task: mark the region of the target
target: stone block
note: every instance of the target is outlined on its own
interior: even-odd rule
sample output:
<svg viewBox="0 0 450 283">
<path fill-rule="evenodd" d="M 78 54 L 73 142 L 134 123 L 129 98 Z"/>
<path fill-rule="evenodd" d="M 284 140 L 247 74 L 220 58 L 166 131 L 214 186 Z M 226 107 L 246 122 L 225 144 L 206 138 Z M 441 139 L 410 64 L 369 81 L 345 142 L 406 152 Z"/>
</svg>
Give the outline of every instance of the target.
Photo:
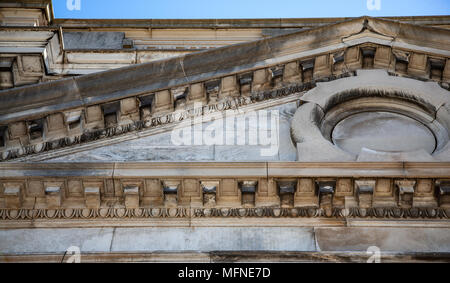
<svg viewBox="0 0 450 283">
<path fill-rule="evenodd" d="M 4 187 L 3 195 L 5 199 L 5 204 L 6 208 L 21 208 L 21 207 L 23 203 L 23 198 L 21 190 L 22 190 L 22 185 L 18 183 L 6 183 L 5 182 Z"/>
<path fill-rule="evenodd" d="M 199 181 L 195 179 L 184 179 L 182 184 L 180 193 L 179 194 L 179 200 L 178 204 L 183 206 L 183 205 L 199 207 L 203 204 L 201 187 Z"/>
<path fill-rule="evenodd" d="M 24 72 L 30 75 L 34 75 L 41 76 L 43 71 L 42 66 L 41 56 L 37 56 L 23 55 L 24 56 L 20 56 L 21 64 L 22 67 Z"/>
<path fill-rule="evenodd" d="M 310 178 L 300 178 L 298 181 L 297 187 L 297 191 L 295 192 L 294 199 L 294 206 L 297 207 L 318 207 L 319 203 L 319 200 L 317 192 L 315 187 L 314 180 Z"/>
<path fill-rule="evenodd" d="M 169 111 L 173 110 L 174 107 L 173 98 L 169 90 L 164 90 L 155 93 L 155 105 L 154 103 L 152 112 L 155 113 Z"/>
<path fill-rule="evenodd" d="M 317 247 L 320 251 L 358 251 L 366 253 L 369 247 L 374 246 L 378 247 L 382 253 L 394 252 L 401 253 L 419 253 L 446 252 L 450 251 L 450 237 L 448 237 L 449 228 L 402 228 L 380 227 L 334 227 L 320 228 L 315 228 L 315 236 Z M 368 254 L 367 258 L 371 257 Z"/>
<path fill-rule="evenodd" d="M 376 207 L 392 207 L 397 206 L 396 199 L 394 192 L 393 184 L 391 179 L 377 179 L 373 198 L 373 206 Z"/>
<path fill-rule="evenodd" d="M 14 83 L 12 73 L 11 71 L 4 71 L 0 72 L 0 89 L 5 89 L 14 87 Z"/>
<path fill-rule="evenodd" d="M 237 183 L 235 179 L 223 179 L 220 186 L 216 196 L 217 205 L 220 206 L 227 206 L 231 207 L 236 206 L 240 206 L 241 204 L 241 190 L 238 189 Z"/>
<path fill-rule="evenodd" d="M 99 208 L 100 206 L 101 201 L 100 198 L 100 187 L 96 186 L 88 186 L 84 188 L 85 202 L 86 207 L 89 208 Z"/>
<path fill-rule="evenodd" d="M 61 184 L 51 183 L 46 183 L 45 186 L 45 192 L 47 207 L 50 208 L 57 208 L 61 207 L 62 203 L 62 194 L 63 196 L 62 188 Z"/>
<path fill-rule="evenodd" d="M 328 54 L 324 54 L 326 55 L 321 55 L 316 57 L 315 59 L 314 68 L 314 78 L 317 78 L 326 77 L 330 75 L 332 70 L 331 68 L 332 66 L 330 62 L 330 55 Z"/>
<path fill-rule="evenodd" d="M 125 98 L 127 99 L 122 99 L 120 102 L 120 111 L 122 115 L 125 115 L 137 112 L 138 110 L 138 104 L 136 99 L 134 98 Z"/>
<path fill-rule="evenodd" d="M 283 77 L 283 81 L 286 82 L 301 82 L 302 80 L 301 73 L 300 69 L 299 64 L 296 60 L 295 62 L 291 62 L 286 64 L 284 70 Z"/>
<path fill-rule="evenodd" d="M 354 70 L 362 68 L 362 59 L 361 52 L 358 46 L 354 46 L 347 49 L 345 53 L 344 60 L 345 64 L 350 70 Z"/>
<path fill-rule="evenodd" d="M 237 81 L 237 79 L 235 75 L 231 75 L 233 76 L 227 76 L 222 78 L 221 83 L 221 90 L 219 96 L 219 98 L 232 97 L 237 97 L 240 95 L 239 91 L 239 87 Z"/>
<path fill-rule="evenodd" d="M 73 179 L 69 179 L 67 182 L 67 193 L 69 198 L 74 197 L 84 197 L 83 190 L 84 192 L 83 183 L 81 180 Z"/>
<path fill-rule="evenodd" d="M 164 201 L 164 196 L 161 181 L 157 179 L 146 179 L 144 182 L 143 203 L 143 205 L 148 206 L 162 206 Z"/>
<path fill-rule="evenodd" d="M 410 55 L 408 67 L 408 74 L 415 76 L 423 77 L 427 77 L 428 70 L 427 68 L 427 64 L 428 60 L 427 59 L 427 55 L 424 54 L 412 53 Z"/>
<path fill-rule="evenodd" d="M 26 195 L 30 197 L 45 197 L 45 193 L 44 184 L 41 180 L 36 180 L 30 179 L 32 180 L 28 180 Z"/>
<path fill-rule="evenodd" d="M 416 190 L 414 191 L 413 200 L 413 206 L 416 207 L 437 207 L 438 203 L 434 192 L 434 183 L 432 179 L 421 179 L 417 180 Z"/>
<path fill-rule="evenodd" d="M 262 207 L 279 206 L 280 204 L 280 198 L 277 192 L 276 182 L 275 182 L 273 178 L 269 178 L 271 179 L 259 179 L 258 184 L 258 190 L 256 191 L 255 198 L 255 206 L 258 207 Z"/>
<path fill-rule="evenodd" d="M 269 70 L 265 69 L 259 69 L 261 70 L 256 70 L 253 72 L 252 91 L 262 91 L 268 89 L 270 86 L 270 80 L 271 82 Z"/>
<path fill-rule="evenodd" d="M 86 108 L 85 114 L 86 128 L 90 129 L 94 129 L 103 128 L 104 126 L 103 119 L 103 115 L 101 107 L 98 105 L 94 105 L 96 106 L 90 106 Z"/>
<path fill-rule="evenodd" d="M 384 46 L 377 46 L 375 53 L 374 60 L 374 68 L 376 68 L 389 69 L 391 65 L 392 59 L 392 52 L 390 47 Z"/>
<path fill-rule="evenodd" d="M 8 126 L 10 135 L 10 139 L 14 139 L 22 137 L 27 135 L 27 127 L 25 122 L 14 122 L 16 123 L 12 123 Z"/>
<path fill-rule="evenodd" d="M 187 102 L 196 102 L 194 101 L 202 102 L 206 102 L 206 92 L 203 83 L 198 83 L 190 85 L 190 88 L 187 100 Z"/>
<path fill-rule="evenodd" d="M 138 208 L 140 204 L 139 201 L 139 186 L 133 185 L 127 185 L 123 187 L 123 192 L 125 200 L 125 207 L 128 208 Z"/>
<path fill-rule="evenodd" d="M 63 134 L 65 129 L 64 117 L 62 113 L 55 113 L 57 114 L 52 114 L 48 116 L 47 117 L 47 127 L 48 135 L 53 136 L 57 135 L 58 133 Z"/>
<path fill-rule="evenodd" d="M 104 49 L 119 50 L 123 48 L 123 43 L 125 36 L 125 32 L 98 32 L 91 31 L 87 32 L 64 32 L 63 35 L 64 42 L 64 46 L 66 50 L 74 50 L 78 49 L 91 50 Z"/>
</svg>

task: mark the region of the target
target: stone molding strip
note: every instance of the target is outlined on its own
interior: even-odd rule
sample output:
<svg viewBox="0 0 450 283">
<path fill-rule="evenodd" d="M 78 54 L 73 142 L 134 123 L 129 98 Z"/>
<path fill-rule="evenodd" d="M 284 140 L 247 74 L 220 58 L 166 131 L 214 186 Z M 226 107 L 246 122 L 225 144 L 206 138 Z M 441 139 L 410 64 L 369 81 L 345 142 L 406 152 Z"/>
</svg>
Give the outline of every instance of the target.
<svg viewBox="0 0 450 283">
<path fill-rule="evenodd" d="M 136 162 L 66 163 L 62 163 L 0 163 L 0 178 L 61 177 L 72 177 L 137 178 L 156 177 L 175 178 L 186 178 L 193 177 L 213 179 L 217 178 L 240 177 L 283 177 L 287 178 L 298 177 L 354 177 L 415 178 L 450 178 L 450 162 L 315 162 L 192 162 Z"/>
<path fill-rule="evenodd" d="M 416 208 L 379 207 L 375 208 L 339 208 L 327 209 L 312 207 L 283 208 L 269 207 L 247 208 L 172 208 L 158 207 L 156 208 L 138 208 L 134 209 L 118 208 L 111 208 L 91 209 L 87 208 L 45 209 L 0 209 L 0 220 L 16 220 L 21 221 L 45 219 L 50 220 L 60 220 L 64 219 L 68 220 L 107 219 L 141 219 L 164 218 L 271 218 L 321 218 L 344 219 L 352 218 L 373 219 L 438 219 L 450 219 L 450 208 L 438 208 L 434 207 Z"/>
<path fill-rule="evenodd" d="M 198 263 L 232 263 L 278 262 L 282 263 L 291 262 L 302 262 L 309 263 L 313 262 L 334 263 L 366 263 L 368 259 L 367 252 L 270 252 L 266 251 L 262 252 L 236 252 L 217 251 L 213 252 L 198 252 L 194 253 L 184 252 L 150 252 L 128 253 L 121 252 L 113 253 L 81 253 L 82 263 L 101 263 L 105 262 L 114 263 L 125 263 L 160 262 L 164 263 L 171 262 L 177 263 L 181 262 Z M 423 253 L 411 252 L 407 253 L 381 252 L 382 263 L 416 263 L 420 262 L 439 263 L 448 263 L 450 260 L 450 254 L 446 253 Z M 11 263 L 40 263 L 44 262 L 55 263 L 59 263 L 67 260 L 67 256 L 56 254 L 32 254 L 28 255 L 8 254 L 0 255 L 0 262 Z"/>
</svg>

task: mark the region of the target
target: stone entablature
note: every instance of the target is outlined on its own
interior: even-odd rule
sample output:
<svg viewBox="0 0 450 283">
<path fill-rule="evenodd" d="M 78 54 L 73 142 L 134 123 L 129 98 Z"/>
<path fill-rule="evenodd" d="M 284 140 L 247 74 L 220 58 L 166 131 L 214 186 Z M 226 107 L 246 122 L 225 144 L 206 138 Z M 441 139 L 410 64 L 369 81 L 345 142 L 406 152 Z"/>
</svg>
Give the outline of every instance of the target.
<svg viewBox="0 0 450 283">
<path fill-rule="evenodd" d="M 287 33 L 304 32 L 311 28 L 316 29 L 322 26 L 324 20 L 327 24 L 334 25 L 342 22 L 355 20 L 348 18 L 320 19 L 321 25 L 314 19 L 292 19 L 293 23 L 279 19 L 275 20 L 271 19 L 249 21 L 231 20 L 195 20 L 175 21 L 154 20 L 131 22 L 124 21 L 122 28 L 112 26 L 108 21 L 80 20 L 78 25 L 76 20 L 55 20 L 53 25 L 36 29 L 17 27 L 8 27 L 0 30 L 0 54 L 8 60 L 21 60 L 20 56 L 37 56 L 45 67 L 38 77 L 27 76 L 17 79 L 12 74 L 16 69 L 1 73 L 3 81 L 0 88 L 9 88 L 29 84 L 59 79 L 68 75 L 72 76 L 86 74 L 168 58 L 208 49 L 267 38 Z M 390 20 L 430 26 L 446 27 L 448 17 L 419 18 L 390 18 Z M 95 37 L 97 33 L 98 39 L 93 41 L 104 42 L 100 50 L 94 45 L 82 45 L 82 38 L 86 37 L 85 42 L 93 42 L 89 38 Z M 399 47 L 405 45 L 399 38 Z M 390 34 L 392 40 L 398 36 L 394 34 Z"/>
<path fill-rule="evenodd" d="M 0 218 L 12 220 L 27 220 L 37 218 L 61 219 L 170 217 L 174 218 L 193 217 L 339 217 L 414 218 L 448 218 L 450 214 L 450 163 L 354 163 L 104 163 L 4 164 L 0 178 Z"/>
<path fill-rule="evenodd" d="M 65 75 L 77 75 L 148 62 L 213 48 L 251 41 L 342 22 L 354 19 L 352 18 L 297 19 L 232 19 L 164 20 L 160 19 L 140 20 L 88 20 L 54 19 L 51 1 L 11 1 L 0 2 L 0 10 L 3 28 L 0 32 L 0 53 L 14 60 L 15 55 L 28 56 L 39 54 L 45 64 L 46 72 L 41 72 L 40 78 L 24 78 L 17 80 L 11 76 L 11 72 L 3 72 L 1 88 L 6 88 L 58 79 Z M 424 26 L 448 28 L 450 24 L 449 16 L 435 16 L 433 17 L 391 17 L 386 19 Z M 83 39 L 94 38 L 93 40 L 81 40 Z"/>
<path fill-rule="evenodd" d="M 410 51 L 401 51 L 405 58 L 422 58 L 420 62 L 413 60 L 411 65 L 407 59 L 400 59 L 397 55 L 401 50 L 374 43 L 365 43 L 314 57 L 306 57 L 262 68 L 219 77 L 212 77 L 204 81 L 190 84 L 175 85 L 169 88 L 125 98 L 120 100 L 101 99 L 104 103 L 96 104 L 80 102 L 87 105 L 80 108 L 74 100 L 72 109 L 67 109 L 67 103 L 52 106 L 52 108 L 62 108 L 63 112 L 55 112 L 47 116 L 40 116 L 36 110 L 33 116 L 21 121 L 7 114 L 3 115 L 0 142 L 1 159 L 6 160 L 59 148 L 92 141 L 125 133 L 134 132 L 146 128 L 165 125 L 197 115 L 199 111 L 193 109 L 194 102 L 208 106 L 201 108 L 200 115 L 214 111 L 222 111 L 264 100 L 272 99 L 296 93 L 301 93 L 314 87 L 316 82 L 327 81 L 355 75 L 354 70 L 380 68 L 389 70 L 393 75 L 410 77 L 439 82 L 443 88 L 449 89 L 450 60 L 445 57 L 438 57 Z M 6 125 L 5 120 L 10 122 Z M 416 72 L 420 69 L 421 73 Z"/>
</svg>

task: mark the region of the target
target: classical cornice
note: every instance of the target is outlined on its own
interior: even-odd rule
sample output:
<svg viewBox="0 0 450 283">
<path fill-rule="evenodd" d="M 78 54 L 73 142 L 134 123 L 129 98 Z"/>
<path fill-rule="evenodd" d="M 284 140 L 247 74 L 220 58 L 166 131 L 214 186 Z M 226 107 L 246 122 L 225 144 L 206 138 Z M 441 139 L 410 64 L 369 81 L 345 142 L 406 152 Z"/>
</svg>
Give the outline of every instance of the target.
<svg viewBox="0 0 450 283">
<path fill-rule="evenodd" d="M 81 162 L 71 163 L 67 162 L 45 163 L 0 163 L 0 178 L 45 177 L 53 178 L 64 177 L 85 177 L 124 178 L 150 178 L 154 177 L 177 178 L 227 178 L 234 177 L 243 178 L 247 177 L 254 178 L 277 178 L 316 177 L 320 178 L 327 177 L 341 178 L 348 177 L 374 178 L 378 177 L 395 178 L 443 178 L 450 177 L 450 163 L 446 162 L 101 162 L 97 163 L 93 162 L 85 163 Z"/>
<path fill-rule="evenodd" d="M 0 92 L 0 96 L 4 102 L 0 109 L 0 120 L 5 121 L 15 119 L 33 114 L 37 115 L 85 105 L 90 105 L 174 87 L 188 83 L 194 83 L 264 67 L 268 65 L 282 64 L 295 58 L 311 56 L 322 53 L 329 52 L 357 44 L 368 42 L 367 36 L 353 39 L 354 43 L 347 36 L 359 34 L 368 27 L 391 39 L 377 39 L 376 41 L 401 48 L 416 48 L 421 51 L 446 57 L 450 57 L 450 31 L 441 29 L 417 26 L 379 19 L 364 17 L 349 21 L 290 34 L 216 49 L 159 61 L 92 74 L 28 87 L 24 87 Z M 342 42 L 342 38 L 347 38 L 346 42 Z M 36 91 L 41 94 L 36 98 Z"/>
<path fill-rule="evenodd" d="M 2 161 L 94 141 L 100 146 L 99 140 L 129 133 L 141 132 L 145 128 L 161 129 L 174 122 L 192 117 L 192 104 L 202 103 L 202 115 L 275 99 L 291 95 L 299 95 L 315 86 L 316 82 L 327 81 L 355 75 L 355 70 L 363 68 L 380 68 L 388 70 L 391 75 L 406 76 L 422 80 L 439 82 L 444 89 L 449 88 L 450 66 L 448 58 L 450 54 L 450 31 L 416 26 L 383 20 L 365 17 L 351 21 L 258 41 L 241 44 L 155 62 L 32 86 L 19 88 L 0 92 L 0 125 L 5 125 L 3 140 L 9 140 L 2 152 Z M 106 125 L 103 116 L 104 107 L 109 107 L 117 120 L 115 125 Z M 37 123 L 39 130 L 36 138 L 27 127 Z M 69 119 L 78 120 L 76 128 L 71 126 Z M 10 137 L 5 136 L 6 130 Z"/>
<path fill-rule="evenodd" d="M 66 28 L 153 28 L 157 29 L 174 28 L 187 28 L 191 29 L 202 28 L 227 29 L 232 28 L 240 28 L 244 29 L 253 28 L 311 28 L 355 19 L 355 17 L 336 17 L 332 18 L 276 18 L 254 19 L 54 19 L 54 25 Z M 411 24 L 437 27 L 450 25 L 450 16 L 411 16 L 389 17 L 379 17 L 383 19 L 402 22 Z"/>
<path fill-rule="evenodd" d="M 143 226 L 149 225 L 182 226 L 187 224 L 206 225 L 217 218 L 223 218 L 223 225 L 238 225 L 237 220 L 244 224 L 265 225 L 257 219 L 267 219 L 266 226 L 273 218 L 277 225 L 292 225 L 293 218 L 302 219 L 302 225 L 342 225 L 344 221 L 361 219 L 369 221 L 411 221 L 434 220 L 421 225 L 448 226 L 450 211 L 449 187 L 450 183 L 450 163 L 412 163 L 408 162 L 370 163 L 357 162 L 339 163 L 259 162 L 250 163 L 186 162 L 146 162 L 138 163 L 22 163 L 0 164 L 0 227 L 36 227 L 50 225 L 61 227 L 77 225 L 84 227 L 100 225 Z M 405 222 L 404 225 L 419 225 L 412 222 Z M 318 219 L 311 223 L 308 219 Z"/>
</svg>

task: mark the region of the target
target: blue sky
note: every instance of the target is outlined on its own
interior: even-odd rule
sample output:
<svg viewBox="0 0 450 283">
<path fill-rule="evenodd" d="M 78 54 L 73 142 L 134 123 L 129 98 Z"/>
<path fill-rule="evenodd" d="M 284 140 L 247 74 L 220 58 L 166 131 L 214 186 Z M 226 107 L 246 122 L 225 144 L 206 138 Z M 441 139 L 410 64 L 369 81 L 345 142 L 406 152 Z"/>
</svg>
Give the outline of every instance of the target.
<svg viewBox="0 0 450 283">
<path fill-rule="evenodd" d="M 292 18 L 325 17 L 355 17 L 364 15 L 375 16 L 405 16 L 428 15 L 450 15 L 450 0 L 369 0 L 375 9 L 368 9 L 367 0 L 53 0 L 55 18 L 96 18 L 105 19 L 110 18 L 121 19 L 125 18 L 134 19 L 162 19 L 166 18 L 177 19 L 220 18 Z M 76 9 L 76 1 L 81 3 L 80 10 Z M 376 9 L 376 1 L 381 3 L 380 10 Z M 67 6 L 68 1 L 72 3 L 70 11 Z"/>
</svg>

